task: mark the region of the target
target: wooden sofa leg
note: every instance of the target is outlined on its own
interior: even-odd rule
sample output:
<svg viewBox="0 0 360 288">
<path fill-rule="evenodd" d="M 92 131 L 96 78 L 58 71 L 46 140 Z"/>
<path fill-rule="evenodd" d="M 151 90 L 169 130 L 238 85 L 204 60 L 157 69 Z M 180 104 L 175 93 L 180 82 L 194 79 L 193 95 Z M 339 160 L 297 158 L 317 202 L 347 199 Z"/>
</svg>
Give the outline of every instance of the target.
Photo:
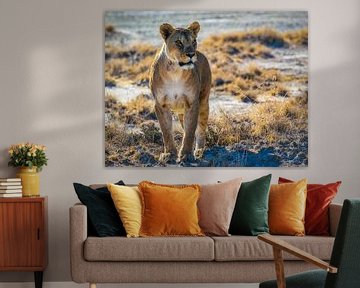
<svg viewBox="0 0 360 288">
<path fill-rule="evenodd" d="M 89 283 L 89 288 L 96 288 L 96 283 Z"/>
</svg>

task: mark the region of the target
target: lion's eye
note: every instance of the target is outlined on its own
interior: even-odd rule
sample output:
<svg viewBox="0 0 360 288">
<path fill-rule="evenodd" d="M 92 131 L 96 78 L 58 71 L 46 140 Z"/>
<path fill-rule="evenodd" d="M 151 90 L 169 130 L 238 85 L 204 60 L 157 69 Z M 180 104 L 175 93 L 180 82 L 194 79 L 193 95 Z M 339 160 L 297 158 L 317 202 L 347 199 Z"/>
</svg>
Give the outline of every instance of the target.
<svg viewBox="0 0 360 288">
<path fill-rule="evenodd" d="M 181 41 L 179 40 L 178 40 L 175 42 L 178 47 L 181 48 L 183 47 L 183 45 Z"/>
</svg>

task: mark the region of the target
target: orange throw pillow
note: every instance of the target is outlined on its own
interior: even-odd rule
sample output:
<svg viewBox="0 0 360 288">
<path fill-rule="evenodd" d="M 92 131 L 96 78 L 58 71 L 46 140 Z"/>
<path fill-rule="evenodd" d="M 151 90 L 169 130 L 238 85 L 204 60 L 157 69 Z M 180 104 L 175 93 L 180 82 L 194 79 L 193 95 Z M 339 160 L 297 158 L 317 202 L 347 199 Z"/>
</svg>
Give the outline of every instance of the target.
<svg viewBox="0 0 360 288">
<path fill-rule="evenodd" d="M 282 184 L 275 184 L 271 185 L 269 197 L 269 227 L 271 235 L 272 234 L 303 236 L 305 233 L 304 221 L 305 215 L 307 188 L 307 180 L 304 179 L 297 182 Z"/>
<path fill-rule="evenodd" d="M 187 185 L 179 186 L 155 184 L 147 181 L 142 181 L 138 187 L 141 192 L 142 202 L 142 222 L 140 232 L 140 236 L 202 236 L 204 235 L 201 230 L 198 223 L 199 221 L 197 203 L 200 195 L 200 189 L 199 185 Z"/>
<path fill-rule="evenodd" d="M 305 223 L 305 232 L 307 235 L 330 236 L 329 229 L 330 226 L 329 221 L 329 207 L 332 201 L 336 195 L 339 187 L 342 181 L 338 181 L 338 182 L 326 184 L 307 184 L 307 198 L 306 202 Z M 285 178 L 279 177 L 278 184 L 287 183 L 291 183 L 294 182 Z"/>
</svg>

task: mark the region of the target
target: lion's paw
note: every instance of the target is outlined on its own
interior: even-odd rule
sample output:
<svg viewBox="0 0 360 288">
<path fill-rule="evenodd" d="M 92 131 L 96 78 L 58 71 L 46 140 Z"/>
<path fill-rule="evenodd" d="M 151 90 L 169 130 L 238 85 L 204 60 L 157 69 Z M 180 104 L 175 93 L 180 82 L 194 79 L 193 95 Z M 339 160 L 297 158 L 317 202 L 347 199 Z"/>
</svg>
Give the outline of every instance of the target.
<svg viewBox="0 0 360 288">
<path fill-rule="evenodd" d="M 159 158 L 159 162 L 162 163 L 170 163 L 175 164 L 176 162 L 176 155 L 175 155 L 171 153 L 161 153 Z"/>
<path fill-rule="evenodd" d="M 199 159 L 202 158 L 205 150 L 204 148 L 198 148 L 200 149 L 196 149 L 194 153 L 195 159 Z"/>
<path fill-rule="evenodd" d="M 185 155 L 180 155 L 177 160 L 177 163 L 188 163 L 193 162 L 195 161 L 195 157 L 191 154 L 183 154 Z"/>
</svg>

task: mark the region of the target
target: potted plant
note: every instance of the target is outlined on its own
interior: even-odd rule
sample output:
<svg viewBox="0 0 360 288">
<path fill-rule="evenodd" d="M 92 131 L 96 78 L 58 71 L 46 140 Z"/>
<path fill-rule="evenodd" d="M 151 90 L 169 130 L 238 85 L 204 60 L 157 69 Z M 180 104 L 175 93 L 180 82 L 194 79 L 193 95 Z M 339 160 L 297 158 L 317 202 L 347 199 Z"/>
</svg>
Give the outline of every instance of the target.
<svg viewBox="0 0 360 288">
<path fill-rule="evenodd" d="M 22 143 L 13 145 L 9 147 L 8 152 L 10 156 L 10 161 L 8 162 L 8 166 L 19 167 L 17 177 L 21 178 L 22 186 L 22 193 L 24 197 L 38 196 L 40 195 L 39 182 L 39 173 L 42 169 L 43 166 L 47 165 L 48 160 L 45 153 L 46 147 L 43 145 L 39 145 L 27 142 L 29 143 Z"/>
</svg>

